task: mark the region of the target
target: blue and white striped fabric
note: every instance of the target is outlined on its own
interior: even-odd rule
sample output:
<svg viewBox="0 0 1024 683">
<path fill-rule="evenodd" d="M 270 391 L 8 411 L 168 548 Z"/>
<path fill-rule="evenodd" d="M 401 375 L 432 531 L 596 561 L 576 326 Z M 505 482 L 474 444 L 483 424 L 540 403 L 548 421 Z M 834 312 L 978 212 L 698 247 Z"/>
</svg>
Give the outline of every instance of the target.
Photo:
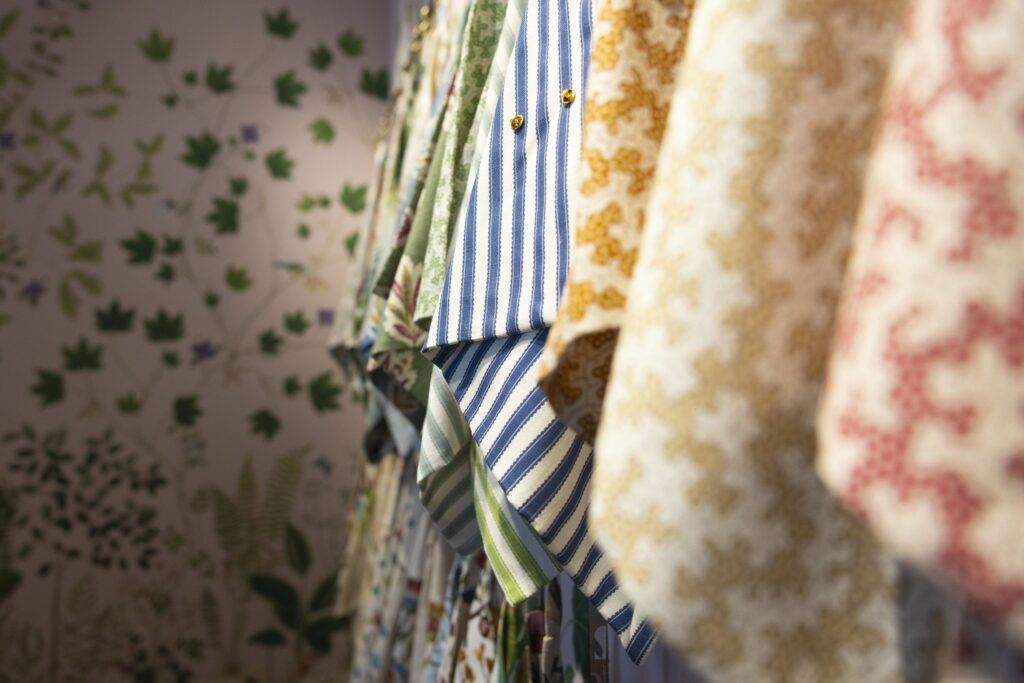
<svg viewBox="0 0 1024 683">
<path fill-rule="evenodd" d="M 485 462 L 515 508 L 525 518 L 620 637 L 631 659 L 641 662 L 656 638 L 650 626 L 635 615 L 586 524 L 592 461 L 590 448 L 558 419 L 537 385 L 537 366 L 569 266 L 572 206 L 578 170 L 586 73 L 590 54 L 591 20 L 590 0 L 529 0 L 491 129 L 488 153 L 481 162 L 467 198 L 467 208 L 460 220 L 445 285 L 425 348 L 445 377 L 466 417 Z M 562 91 L 575 90 L 575 101 L 563 106 Z M 523 125 L 515 130 L 509 123 L 515 115 L 523 116 Z"/>
</svg>

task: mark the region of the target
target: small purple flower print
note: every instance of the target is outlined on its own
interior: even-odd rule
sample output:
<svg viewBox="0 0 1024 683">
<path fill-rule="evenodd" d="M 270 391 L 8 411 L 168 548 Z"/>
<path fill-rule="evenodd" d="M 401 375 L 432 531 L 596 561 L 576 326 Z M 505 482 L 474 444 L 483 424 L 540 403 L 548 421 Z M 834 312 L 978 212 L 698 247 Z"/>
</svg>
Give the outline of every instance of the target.
<svg viewBox="0 0 1024 683">
<path fill-rule="evenodd" d="M 193 357 L 191 361 L 195 364 L 212 359 L 216 356 L 219 350 L 210 341 L 203 341 L 192 344 L 191 348 Z"/>
<path fill-rule="evenodd" d="M 317 319 L 320 326 L 329 326 L 333 324 L 334 320 L 334 310 L 329 308 L 318 309 Z"/>
<path fill-rule="evenodd" d="M 45 286 L 38 279 L 31 279 L 21 289 L 19 293 L 19 297 L 27 301 L 32 305 L 35 306 L 46 290 Z"/>
<path fill-rule="evenodd" d="M 0 134 L 0 149 L 13 150 L 16 144 L 16 139 L 14 131 L 2 131 Z"/>
<path fill-rule="evenodd" d="M 258 141 L 259 135 L 257 127 L 250 124 L 241 126 L 241 135 L 243 142 L 250 143 Z"/>
</svg>

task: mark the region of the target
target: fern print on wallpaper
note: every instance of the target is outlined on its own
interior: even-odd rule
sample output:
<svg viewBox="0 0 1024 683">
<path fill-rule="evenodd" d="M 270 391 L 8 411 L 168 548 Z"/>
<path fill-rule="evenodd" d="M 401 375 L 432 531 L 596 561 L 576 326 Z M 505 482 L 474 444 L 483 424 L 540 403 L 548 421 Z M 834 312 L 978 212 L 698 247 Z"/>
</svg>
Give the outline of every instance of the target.
<svg viewBox="0 0 1024 683">
<path fill-rule="evenodd" d="M 38 0 L 0 4 L 0 476 L 0 683 L 44 683 L 340 680 L 346 664 L 345 622 L 331 614 L 344 539 L 345 517 L 359 467 L 360 407 L 325 350 L 333 307 L 366 208 L 373 139 L 388 91 L 385 3 L 298 1 L 271 7 L 245 0 Z"/>
</svg>

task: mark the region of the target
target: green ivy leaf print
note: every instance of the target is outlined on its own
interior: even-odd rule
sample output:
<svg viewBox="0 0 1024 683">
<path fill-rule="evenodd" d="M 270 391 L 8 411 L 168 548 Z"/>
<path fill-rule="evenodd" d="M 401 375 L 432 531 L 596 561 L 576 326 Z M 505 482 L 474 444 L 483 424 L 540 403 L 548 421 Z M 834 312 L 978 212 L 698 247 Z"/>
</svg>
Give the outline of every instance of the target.
<svg viewBox="0 0 1024 683">
<path fill-rule="evenodd" d="M 39 397 L 43 406 L 50 405 L 61 401 L 64 397 L 64 382 L 63 377 L 60 373 L 48 370 L 40 370 L 36 370 L 37 377 L 37 381 L 31 388 L 31 392 Z"/>
<path fill-rule="evenodd" d="M 290 585 L 284 581 L 272 575 L 264 574 L 255 574 L 249 577 L 249 583 L 254 592 L 270 601 L 277 617 L 285 626 L 293 629 L 298 628 L 301 618 L 301 605 L 297 591 Z"/>
<path fill-rule="evenodd" d="M 129 393 L 116 398 L 116 406 L 118 411 L 124 414 L 136 414 L 141 408 L 141 403 L 137 396 L 133 393 Z"/>
<path fill-rule="evenodd" d="M 322 43 L 309 51 L 309 63 L 312 68 L 321 71 L 325 71 L 331 64 L 333 60 L 333 54 L 327 46 Z"/>
<path fill-rule="evenodd" d="M 161 249 L 161 253 L 166 256 L 173 256 L 179 253 L 183 250 L 183 243 L 181 239 L 173 237 L 169 235 L 165 235 L 163 238 L 163 244 Z"/>
<path fill-rule="evenodd" d="M 297 236 L 302 239 L 308 239 L 311 233 L 310 227 L 305 222 L 297 226 L 296 232 Z"/>
<path fill-rule="evenodd" d="M 280 105 L 298 108 L 300 106 L 299 99 L 309 88 L 306 84 L 296 79 L 294 71 L 291 70 L 277 77 L 274 81 L 276 100 Z"/>
<path fill-rule="evenodd" d="M 268 153 L 265 160 L 270 176 L 276 179 L 289 179 L 291 176 L 291 172 L 295 162 L 289 159 L 286 155 L 286 151 L 282 148 Z"/>
<path fill-rule="evenodd" d="M 183 426 L 192 426 L 203 413 L 198 404 L 198 398 L 194 395 L 180 396 L 174 400 L 173 415 L 176 423 Z"/>
<path fill-rule="evenodd" d="M 286 644 L 286 639 L 280 630 L 273 628 L 268 628 L 258 632 L 249 638 L 251 643 L 270 647 L 279 647 Z"/>
<path fill-rule="evenodd" d="M 16 571 L 8 569 L 0 569 L 0 604 L 14 592 L 21 581 L 21 575 Z"/>
<path fill-rule="evenodd" d="M 255 435 L 262 436 L 268 441 L 272 439 L 280 429 L 280 421 L 276 415 L 267 409 L 263 409 L 254 413 L 250 417 L 250 425 L 251 433 Z"/>
<path fill-rule="evenodd" d="M 106 309 L 98 308 L 95 311 L 95 316 L 96 326 L 99 331 L 111 333 L 120 332 L 126 332 L 131 330 L 135 313 L 134 309 L 126 308 L 122 308 L 119 300 L 114 299 Z"/>
<path fill-rule="evenodd" d="M 360 35 L 349 29 L 339 36 L 337 40 L 338 49 L 345 55 L 350 57 L 354 57 L 362 54 L 364 49 L 364 40 Z"/>
<path fill-rule="evenodd" d="M 210 308 L 216 307 L 219 303 L 220 297 L 216 292 L 211 291 L 207 291 L 204 295 L 203 299 L 204 305 Z"/>
<path fill-rule="evenodd" d="M 98 345 L 90 345 L 86 339 L 81 338 L 75 346 L 62 346 L 62 353 L 64 361 L 64 369 L 69 372 L 81 371 L 85 370 L 94 371 L 101 369 L 102 363 L 102 347 Z"/>
<path fill-rule="evenodd" d="M 283 392 L 290 397 L 295 395 L 302 390 L 302 384 L 296 375 L 290 375 L 283 381 Z"/>
<path fill-rule="evenodd" d="M 281 38 L 289 38 L 294 34 L 298 27 L 298 23 L 292 19 L 287 8 L 282 8 L 278 12 L 273 14 L 268 12 L 264 13 L 265 26 L 268 33 Z"/>
<path fill-rule="evenodd" d="M 333 634 L 347 627 L 350 620 L 350 616 L 324 616 L 312 620 L 305 625 L 302 632 L 306 641 L 313 649 L 322 654 L 330 653 L 331 647 L 331 639 Z"/>
<path fill-rule="evenodd" d="M 171 284 L 174 280 L 176 276 L 176 271 L 173 265 L 163 261 L 155 274 L 155 278 L 165 284 Z"/>
<path fill-rule="evenodd" d="M 365 68 L 362 72 L 359 87 L 360 91 L 366 94 L 387 101 L 389 88 L 389 81 L 387 69 L 382 68 L 376 71 L 372 71 Z"/>
<path fill-rule="evenodd" d="M 358 214 L 365 210 L 366 206 L 367 190 L 367 186 L 352 187 L 347 184 L 343 188 L 340 195 L 340 201 L 348 210 L 354 214 Z"/>
<path fill-rule="evenodd" d="M 338 410 L 340 407 L 337 399 L 341 392 L 341 387 L 333 382 L 330 371 L 317 375 L 309 384 L 309 397 L 315 409 L 319 412 L 330 410 Z"/>
<path fill-rule="evenodd" d="M 237 291 L 243 291 L 251 286 L 252 281 L 247 272 L 247 269 L 243 267 L 229 267 L 225 270 L 225 283 L 231 289 Z"/>
<path fill-rule="evenodd" d="M 161 358 L 162 363 L 167 367 L 174 368 L 180 366 L 180 356 L 175 350 L 167 350 L 162 353 Z"/>
<path fill-rule="evenodd" d="M 198 81 L 198 73 L 194 70 L 187 70 L 183 75 L 183 80 L 186 85 L 190 86 L 194 86 Z"/>
<path fill-rule="evenodd" d="M 74 245 L 77 239 L 78 231 L 77 224 L 70 215 L 64 214 L 62 221 L 59 225 L 49 228 L 49 234 L 58 242 L 65 246 L 70 247 Z"/>
<path fill-rule="evenodd" d="M 147 338 L 153 342 L 163 342 L 179 340 L 184 336 L 184 318 L 182 313 L 174 316 L 168 314 L 162 307 L 153 318 L 144 320 Z"/>
<path fill-rule="evenodd" d="M 242 177 L 233 177 L 229 179 L 229 189 L 231 194 L 237 197 L 244 195 L 248 187 L 248 182 L 246 178 Z"/>
<path fill-rule="evenodd" d="M 286 525 L 285 534 L 285 551 L 286 559 L 290 567 L 297 572 L 303 575 L 307 573 L 311 563 L 311 553 L 310 548 L 305 538 L 299 530 L 290 523 Z"/>
<path fill-rule="evenodd" d="M 289 332 L 296 335 L 301 335 L 308 329 L 310 324 L 306 319 L 301 310 L 294 313 L 284 315 L 284 328 Z"/>
<path fill-rule="evenodd" d="M 207 168 L 220 149 L 220 142 L 208 132 L 204 131 L 200 136 L 186 136 L 186 142 L 187 150 L 180 158 L 183 162 L 200 170 Z"/>
<path fill-rule="evenodd" d="M 276 355 L 279 351 L 281 345 L 284 341 L 282 337 L 272 330 L 267 330 L 260 335 L 258 340 L 261 352 L 266 355 Z"/>
<path fill-rule="evenodd" d="M 310 124 L 309 129 L 312 134 L 314 142 L 320 143 L 328 145 L 335 139 L 335 133 L 333 125 L 327 119 L 320 117 L 315 120 Z"/>
<path fill-rule="evenodd" d="M 153 28 L 146 39 L 139 41 L 138 45 L 144 54 L 150 61 L 157 62 L 164 62 L 169 61 L 172 55 L 174 44 L 174 38 L 170 36 L 165 36 L 160 34 L 157 29 Z"/>
<path fill-rule="evenodd" d="M 214 200 L 214 207 L 205 217 L 206 221 L 213 225 L 216 229 L 216 233 L 220 235 L 237 233 L 238 227 L 238 205 L 236 201 L 226 198 L 216 197 Z"/>
<path fill-rule="evenodd" d="M 357 247 L 359 239 L 359 234 L 356 232 L 354 232 L 345 239 L 344 244 L 346 250 L 350 257 L 354 256 L 356 247 Z"/>
<path fill-rule="evenodd" d="M 235 90 L 235 85 L 232 79 L 232 67 L 229 65 L 218 66 L 212 62 L 207 67 L 205 78 L 205 82 L 208 89 L 215 94 L 221 94 Z"/>
<path fill-rule="evenodd" d="M 140 229 L 136 229 L 135 234 L 130 238 L 121 241 L 120 243 L 123 249 L 127 252 L 129 257 L 128 262 L 131 265 L 146 264 L 151 262 L 155 254 L 157 246 L 157 240 L 153 235 Z"/>
</svg>

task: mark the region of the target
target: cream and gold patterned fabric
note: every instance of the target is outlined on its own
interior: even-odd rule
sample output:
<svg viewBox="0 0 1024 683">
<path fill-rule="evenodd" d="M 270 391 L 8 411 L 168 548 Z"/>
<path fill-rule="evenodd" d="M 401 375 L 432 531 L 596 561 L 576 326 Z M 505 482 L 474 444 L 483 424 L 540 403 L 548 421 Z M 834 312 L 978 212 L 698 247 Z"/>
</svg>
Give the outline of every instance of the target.
<svg viewBox="0 0 1024 683">
<path fill-rule="evenodd" d="M 540 383 L 560 419 L 593 444 L 620 322 L 633 269 L 676 76 L 685 48 L 693 0 L 596 0 L 594 7 L 594 44 L 588 78 L 588 99 L 585 113 L 573 259 L 555 323 L 546 342 L 540 365 Z"/>
<path fill-rule="evenodd" d="M 900 0 L 700 0 L 694 11 L 618 341 L 595 450 L 593 527 L 628 595 L 695 667 L 714 681 L 873 681 L 916 680 L 901 664 L 895 564 L 883 556 L 871 534 L 848 516 L 816 477 L 814 420 L 843 270 L 861 194 L 861 180 L 880 112 L 883 90 L 903 8 Z"/>
</svg>

